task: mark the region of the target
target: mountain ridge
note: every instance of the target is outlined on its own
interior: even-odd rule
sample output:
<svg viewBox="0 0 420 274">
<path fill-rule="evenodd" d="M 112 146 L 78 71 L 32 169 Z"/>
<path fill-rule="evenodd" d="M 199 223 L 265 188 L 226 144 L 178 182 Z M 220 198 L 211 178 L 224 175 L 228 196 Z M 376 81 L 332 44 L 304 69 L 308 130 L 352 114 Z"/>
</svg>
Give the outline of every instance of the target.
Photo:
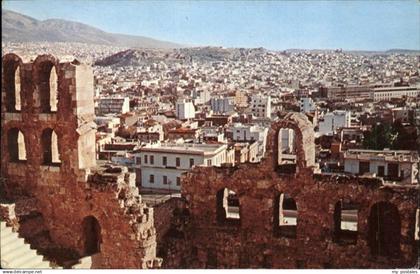
<svg viewBox="0 0 420 274">
<path fill-rule="evenodd" d="M 53 19 L 39 20 L 23 14 L 2 8 L 2 41 L 11 42 L 78 42 L 90 44 L 95 44 L 119 46 L 138 48 L 176 48 L 185 47 L 184 45 L 143 36 L 139 36 L 106 32 L 100 29 L 83 23 L 61 19 Z"/>
</svg>

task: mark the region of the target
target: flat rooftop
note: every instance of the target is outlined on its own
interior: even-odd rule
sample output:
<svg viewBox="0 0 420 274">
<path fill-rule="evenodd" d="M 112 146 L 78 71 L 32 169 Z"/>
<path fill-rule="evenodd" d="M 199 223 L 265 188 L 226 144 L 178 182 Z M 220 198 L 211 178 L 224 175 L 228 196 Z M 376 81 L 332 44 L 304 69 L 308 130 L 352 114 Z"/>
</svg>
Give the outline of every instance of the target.
<svg viewBox="0 0 420 274">
<path fill-rule="evenodd" d="M 353 149 L 348 149 L 344 154 L 344 159 L 354 159 L 377 160 L 392 161 L 413 162 L 419 162 L 419 156 L 416 151 L 406 150 L 375 150 Z"/>
<path fill-rule="evenodd" d="M 139 149 L 141 153 L 143 151 L 158 152 L 177 153 L 200 154 L 213 154 L 228 147 L 224 144 L 182 144 L 166 143 L 157 144 L 147 145 Z"/>
<path fill-rule="evenodd" d="M 403 87 L 388 87 L 374 88 L 375 93 L 376 92 L 389 91 L 394 91 L 411 90 L 419 90 L 419 88 L 414 86 L 405 86 Z"/>
</svg>

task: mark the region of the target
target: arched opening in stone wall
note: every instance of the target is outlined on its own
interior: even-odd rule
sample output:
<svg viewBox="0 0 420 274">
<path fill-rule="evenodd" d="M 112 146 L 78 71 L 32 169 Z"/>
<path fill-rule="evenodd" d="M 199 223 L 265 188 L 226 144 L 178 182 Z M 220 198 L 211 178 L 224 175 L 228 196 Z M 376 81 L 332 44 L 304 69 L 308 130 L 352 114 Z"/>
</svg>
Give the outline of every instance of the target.
<svg viewBox="0 0 420 274">
<path fill-rule="evenodd" d="M 13 60 L 8 60 L 4 63 L 3 72 L 3 81 L 4 89 L 6 93 L 5 102 L 7 112 L 17 112 L 21 111 L 21 71 L 20 66 L 18 62 Z"/>
<path fill-rule="evenodd" d="M 98 221 L 95 217 L 91 216 L 86 216 L 88 217 L 85 217 L 82 223 L 84 242 L 84 256 L 89 256 L 94 254 L 100 252 L 100 246 L 102 242 L 101 233 L 101 229 L 100 225 Z"/>
<path fill-rule="evenodd" d="M 285 237 L 296 238 L 297 232 L 297 226 L 298 214 L 297 205 L 294 199 L 287 194 L 283 193 L 276 196 L 274 203 L 274 233 L 276 236 Z"/>
<path fill-rule="evenodd" d="M 8 140 L 9 160 L 12 162 L 26 161 L 27 159 L 26 152 L 25 139 L 23 134 L 20 130 L 16 128 L 13 128 L 8 131 Z"/>
<path fill-rule="evenodd" d="M 45 61 L 40 63 L 39 67 L 38 76 L 38 83 L 37 83 L 40 99 L 41 111 L 45 113 L 55 112 L 57 111 L 58 97 L 58 78 L 55 65 L 50 61 Z"/>
<path fill-rule="evenodd" d="M 351 244 L 356 244 L 358 235 L 358 206 L 353 203 L 341 200 L 336 203 L 334 213 L 334 241 L 338 243 Z"/>
<path fill-rule="evenodd" d="M 48 165 L 60 165 L 61 163 L 58 146 L 58 137 L 54 130 L 48 128 L 43 131 L 41 139 L 42 144 L 43 156 L 43 164 Z"/>
<path fill-rule="evenodd" d="M 297 159 L 296 150 L 296 135 L 294 130 L 289 128 L 282 128 L 279 130 L 278 137 L 278 171 L 281 173 L 290 174 L 294 174 L 296 171 L 296 163 Z"/>
<path fill-rule="evenodd" d="M 401 252 L 400 248 L 401 230 L 401 224 L 400 217 L 397 207 L 388 202 L 380 202 L 373 205 L 371 208 L 369 219 L 368 242 L 372 256 L 383 256 L 397 258 L 399 257 Z"/>
<path fill-rule="evenodd" d="M 240 206 L 239 199 L 235 192 L 226 188 L 223 188 L 217 192 L 217 220 L 219 224 L 240 224 Z"/>
<path fill-rule="evenodd" d="M 280 120 L 272 124 L 272 125 L 269 137 L 269 141 L 271 144 L 270 151 L 272 155 L 273 166 L 279 174 L 294 174 L 302 169 L 311 169 L 316 166 L 315 159 L 315 148 L 313 124 L 309 121 L 307 116 L 301 113 L 292 112 L 287 114 Z"/>
</svg>

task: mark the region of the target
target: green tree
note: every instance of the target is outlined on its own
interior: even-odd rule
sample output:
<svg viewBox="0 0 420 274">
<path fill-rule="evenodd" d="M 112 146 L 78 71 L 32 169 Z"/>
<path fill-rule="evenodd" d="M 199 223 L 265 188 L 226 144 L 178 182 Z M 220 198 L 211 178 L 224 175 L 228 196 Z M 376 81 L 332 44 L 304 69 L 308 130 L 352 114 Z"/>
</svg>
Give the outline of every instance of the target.
<svg viewBox="0 0 420 274">
<path fill-rule="evenodd" d="M 416 142 L 417 136 L 417 132 L 414 127 L 410 126 L 411 127 L 405 127 L 400 121 L 396 121 L 392 126 L 392 130 L 396 133 L 396 138 L 392 144 L 392 148 L 394 149 L 401 150 L 414 150 L 418 149 L 417 146 Z"/>
<path fill-rule="evenodd" d="M 374 126 L 370 132 L 366 134 L 363 143 L 364 149 L 382 150 L 385 148 L 393 148 L 393 144 L 396 139 L 398 135 L 398 134 L 390 125 L 386 124 L 379 124 L 379 123 Z"/>
</svg>

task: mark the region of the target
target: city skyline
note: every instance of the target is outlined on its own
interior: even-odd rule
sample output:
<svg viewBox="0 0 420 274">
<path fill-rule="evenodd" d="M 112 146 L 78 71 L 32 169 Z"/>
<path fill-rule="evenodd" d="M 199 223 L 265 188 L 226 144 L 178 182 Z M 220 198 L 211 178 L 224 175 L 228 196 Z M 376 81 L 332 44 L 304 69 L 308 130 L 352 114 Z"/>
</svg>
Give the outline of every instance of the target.
<svg viewBox="0 0 420 274">
<path fill-rule="evenodd" d="M 2 7 L 41 20 L 56 18 L 80 22 L 96 27 L 108 32 L 146 36 L 178 43 L 188 46 L 259 47 L 263 47 L 272 50 L 297 49 L 334 49 L 341 48 L 347 50 L 376 50 L 403 49 L 420 50 L 420 6 L 415 1 L 369 2 L 346 1 L 310 2 L 269 1 L 259 2 L 249 1 L 218 2 L 196 1 L 153 2 L 129 1 L 4 1 Z"/>
</svg>

